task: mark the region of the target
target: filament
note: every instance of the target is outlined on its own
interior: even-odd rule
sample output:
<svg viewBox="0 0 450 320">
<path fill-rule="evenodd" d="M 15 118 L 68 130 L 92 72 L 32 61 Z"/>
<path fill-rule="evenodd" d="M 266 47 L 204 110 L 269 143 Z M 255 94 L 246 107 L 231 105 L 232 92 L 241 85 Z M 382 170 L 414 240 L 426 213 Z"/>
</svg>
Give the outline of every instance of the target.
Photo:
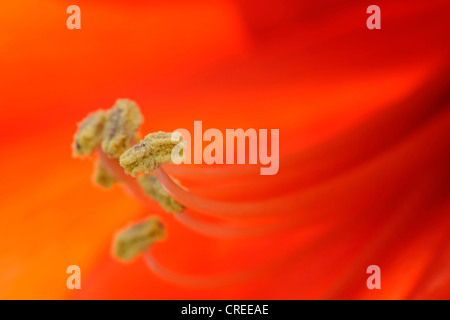
<svg viewBox="0 0 450 320">
<path fill-rule="evenodd" d="M 283 213 L 294 212 L 298 209 L 297 206 L 298 201 L 297 197 L 291 197 L 282 196 L 263 201 L 233 202 L 218 201 L 200 197 L 185 190 L 176 184 L 160 166 L 156 171 L 157 176 L 163 188 L 177 201 L 186 207 L 203 214 L 216 217 L 221 216 L 243 217 L 246 216 L 264 216 L 273 215 L 274 212 Z"/>
<path fill-rule="evenodd" d="M 165 280 L 180 285 L 200 287 L 213 287 L 229 285 L 244 280 L 249 280 L 253 275 L 249 272 L 237 274 L 227 275 L 214 276 L 210 277 L 186 276 L 177 274 L 172 272 L 165 269 L 159 265 L 148 251 L 143 254 L 144 255 L 147 267 L 152 273 Z"/>
<path fill-rule="evenodd" d="M 256 236 L 265 234 L 280 229 L 280 225 L 251 227 L 235 227 L 215 225 L 213 224 L 197 220 L 184 211 L 173 215 L 175 219 L 182 224 L 192 230 L 204 235 L 219 237 L 235 237 Z M 140 186 L 135 179 L 125 173 L 118 163 L 116 159 L 109 158 L 102 150 L 98 149 L 97 151 L 103 165 L 116 180 L 121 181 L 132 196 L 136 197 L 139 201 L 148 206 L 153 206 L 154 202 L 146 195 L 145 195 Z"/>
</svg>

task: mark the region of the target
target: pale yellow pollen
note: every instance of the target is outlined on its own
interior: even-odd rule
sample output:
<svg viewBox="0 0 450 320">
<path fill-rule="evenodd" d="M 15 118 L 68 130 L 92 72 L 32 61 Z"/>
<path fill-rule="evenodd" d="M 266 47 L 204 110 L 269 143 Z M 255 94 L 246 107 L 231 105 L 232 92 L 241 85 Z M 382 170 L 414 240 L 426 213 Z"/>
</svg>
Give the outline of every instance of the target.
<svg viewBox="0 0 450 320">
<path fill-rule="evenodd" d="M 119 158 L 121 154 L 131 146 L 131 142 L 136 138 L 136 133 L 143 121 L 143 118 L 140 112 L 139 108 L 135 102 L 127 99 L 118 99 L 112 109 L 108 110 L 107 115 L 107 121 L 104 130 L 104 138 L 102 142 L 102 148 L 105 153 L 114 158 Z"/>
<path fill-rule="evenodd" d="M 140 185 L 145 193 L 150 197 L 159 203 L 165 210 L 169 212 L 178 213 L 182 211 L 184 207 L 169 195 L 162 187 L 157 178 L 154 174 L 140 176 L 136 179 Z"/>
<path fill-rule="evenodd" d="M 153 217 L 131 227 L 125 231 L 119 233 L 116 239 L 114 250 L 115 255 L 122 260 L 129 261 L 146 250 L 157 241 L 162 240 L 165 236 L 165 229 L 157 217 Z"/>
<path fill-rule="evenodd" d="M 94 150 L 101 142 L 103 138 L 103 132 L 107 118 L 105 110 L 100 110 L 90 114 L 78 124 L 78 129 L 74 137 L 73 148 L 73 152 L 74 156 L 90 155 Z"/>
<path fill-rule="evenodd" d="M 120 158 L 120 165 L 124 168 L 126 173 L 135 176 L 139 173 L 150 173 L 156 169 L 161 165 L 165 163 L 172 163 L 172 149 L 178 144 L 183 143 L 182 138 L 176 139 L 172 139 L 172 133 L 162 132 L 152 133 L 146 136 L 140 143 L 125 151 Z M 178 157 L 182 157 L 183 149 L 180 148 Z"/>
</svg>

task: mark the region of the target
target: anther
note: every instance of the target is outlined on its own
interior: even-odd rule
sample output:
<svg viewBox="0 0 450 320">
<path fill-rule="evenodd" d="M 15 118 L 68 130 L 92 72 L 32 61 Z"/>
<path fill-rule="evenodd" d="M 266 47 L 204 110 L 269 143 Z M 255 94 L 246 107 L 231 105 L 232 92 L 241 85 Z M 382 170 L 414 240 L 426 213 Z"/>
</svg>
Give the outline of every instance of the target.
<svg viewBox="0 0 450 320">
<path fill-rule="evenodd" d="M 113 108 L 107 111 L 107 121 L 104 130 L 104 138 L 101 145 L 104 152 L 114 158 L 119 158 L 121 154 L 131 146 L 131 141 L 136 138 L 136 133 L 143 121 L 143 118 L 136 103 L 127 99 L 118 99 Z"/>
<path fill-rule="evenodd" d="M 172 151 L 175 146 L 183 142 L 181 136 L 179 139 L 172 139 L 172 133 L 162 132 L 152 133 L 146 136 L 140 143 L 125 151 L 120 158 L 120 165 L 124 168 L 126 173 L 135 176 L 139 173 L 150 173 L 156 169 L 161 165 L 165 163 L 172 163 Z M 181 147 L 179 156 L 182 156 L 183 149 Z"/>
<path fill-rule="evenodd" d="M 178 213 L 182 211 L 184 207 L 169 195 L 162 187 L 157 178 L 155 174 L 146 175 L 140 176 L 136 179 L 145 193 L 147 195 L 159 203 L 165 210 L 169 212 Z"/>
<path fill-rule="evenodd" d="M 106 188 L 110 188 L 116 181 L 114 178 L 106 169 L 102 164 L 100 160 L 97 164 L 97 169 L 95 175 L 95 182 L 99 185 Z"/>
<path fill-rule="evenodd" d="M 138 224 L 132 226 L 128 229 L 118 234 L 116 240 L 114 250 L 115 255 L 122 260 L 127 261 L 131 260 L 138 255 L 146 250 L 156 242 L 164 238 L 165 236 L 165 229 L 157 217 L 152 217 Z"/>
<path fill-rule="evenodd" d="M 73 148 L 73 152 L 74 156 L 79 156 L 90 155 L 95 150 L 96 146 L 100 144 L 103 138 L 103 132 L 107 118 L 106 113 L 103 109 L 98 111 L 90 114 L 78 124 L 78 129 L 74 137 Z"/>
</svg>

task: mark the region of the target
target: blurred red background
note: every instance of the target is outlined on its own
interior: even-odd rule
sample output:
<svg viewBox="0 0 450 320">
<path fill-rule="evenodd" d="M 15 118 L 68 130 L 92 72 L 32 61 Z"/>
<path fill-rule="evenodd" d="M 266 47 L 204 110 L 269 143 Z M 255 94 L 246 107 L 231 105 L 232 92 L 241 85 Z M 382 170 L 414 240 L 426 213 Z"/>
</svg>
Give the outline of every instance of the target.
<svg viewBox="0 0 450 320">
<path fill-rule="evenodd" d="M 0 3 L 1 172 L 0 233 L 0 298 L 79 299 L 107 298 L 192 299 L 204 298 L 257 299 L 401 299 L 450 297 L 449 195 L 450 83 L 449 1 L 443 0 L 419 1 L 380 1 L 382 30 L 368 30 L 366 8 L 373 3 L 362 1 L 298 1 L 292 0 L 270 1 L 239 0 L 195 1 L 22 1 Z M 293 230 L 257 238 L 229 239 L 206 237 L 186 229 L 156 205 L 151 212 L 126 194 L 119 185 L 107 191 L 92 184 L 92 161 L 72 159 L 70 146 L 77 122 L 94 109 L 111 107 L 117 98 L 131 98 L 138 103 L 145 117 L 142 133 L 180 128 L 192 129 L 193 120 L 202 120 L 205 128 L 280 128 L 280 170 L 277 176 L 191 179 L 179 177 L 186 185 L 207 189 L 210 197 L 229 200 L 262 199 L 272 195 L 291 194 L 299 199 L 297 216 L 303 223 Z M 149 214 L 158 214 L 167 226 L 169 238 L 152 250 L 158 262 L 167 269 L 183 275 L 205 276 L 246 271 L 258 276 L 220 287 L 198 287 L 168 282 L 149 272 L 141 258 L 124 265 L 110 257 L 111 240 L 116 230 Z M 372 263 L 381 267 L 382 290 L 367 290 L 365 269 Z M 82 290 L 66 289 L 66 267 L 75 264 L 82 269 Z M 81 7 L 81 30 L 66 29 L 67 7 L 73 3 Z"/>
</svg>

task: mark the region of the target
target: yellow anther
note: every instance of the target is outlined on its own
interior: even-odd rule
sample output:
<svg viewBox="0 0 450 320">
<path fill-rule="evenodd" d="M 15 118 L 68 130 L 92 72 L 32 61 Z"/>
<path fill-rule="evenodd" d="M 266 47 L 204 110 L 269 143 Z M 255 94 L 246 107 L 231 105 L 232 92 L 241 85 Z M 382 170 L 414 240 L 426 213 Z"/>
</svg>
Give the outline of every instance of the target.
<svg viewBox="0 0 450 320">
<path fill-rule="evenodd" d="M 152 175 L 146 175 L 140 176 L 136 179 L 140 185 L 145 193 L 150 197 L 158 202 L 165 210 L 169 212 L 178 213 L 182 211 L 184 207 L 174 199 L 163 189 L 155 175 L 151 174 Z"/>
<path fill-rule="evenodd" d="M 114 158 L 119 158 L 121 154 L 131 146 L 131 142 L 135 139 L 137 131 L 144 120 L 136 103 L 127 99 L 118 99 L 112 109 L 108 110 L 107 115 L 107 121 L 104 130 L 104 138 L 102 142 L 102 148 L 105 153 Z"/>
<path fill-rule="evenodd" d="M 172 139 L 172 133 L 160 132 L 148 134 L 140 143 L 125 151 L 120 158 L 120 165 L 124 168 L 126 173 L 135 176 L 139 173 L 150 173 L 156 169 L 161 165 L 165 163 L 172 163 L 172 151 L 174 147 L 183 142 L 181 136 L 176 139 Z M 183 157 L 183 149 L 179 148 L 179 157 Z"/>
<path fill-rule="evenodd" d="M 110 174 L 102 164 L 100 161 L 97 164 L 97 169 L 95 175 L 95 182 L 99 185 L 106 188 L 109 188 L 113 185 L 115 181 L 114 177 Z"/>
<path fill-rule="evenodd" d="M 165 237 L 165 228 L 160 222 L 158 218 L 153 217 L 131 227 L 117 236 L 114 249 L 114 254 L 122 260 L 127 261 L 132 259 L 149 248 L 151 245 Z"/>
<path fill-rule="evenodd" d="M 74 137 L 73 148 L 73 152 L 74 156 L 78 156 L 89 155 L 94 151 L 95 147 L 100 144 L 103 138 L 103 132 L 107 118 L 106 113 L 103 109 L 98 111 L 90 114 L 83 120 L 78 124 L 78 129 Z"/>
</svg>

